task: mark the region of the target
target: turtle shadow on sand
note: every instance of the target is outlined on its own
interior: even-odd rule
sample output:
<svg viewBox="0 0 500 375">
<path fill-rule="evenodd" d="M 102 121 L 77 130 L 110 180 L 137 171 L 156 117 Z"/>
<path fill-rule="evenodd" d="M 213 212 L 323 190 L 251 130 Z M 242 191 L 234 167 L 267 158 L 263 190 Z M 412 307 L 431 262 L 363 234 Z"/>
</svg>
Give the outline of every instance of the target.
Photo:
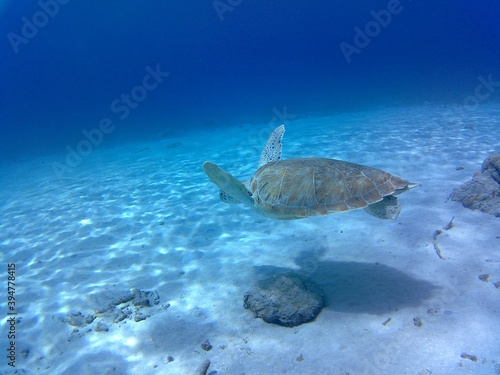
<svg viewBox="0 0 500 375">
<path fill-rule="evenodd" d="M 419 306 L 426 300 L 431 298 L 438 287 L 427 281 L 415 279 L 395 268 L 380 264 L 374 263 L 318 261 L 314 270 L 293 270 L 272 266 L 259 266 L 255 268 L 257 279 L 268 277 L 287 272 L 293 271 L 306 274 L 323 289 L 325 300 L 325 308 L 340 312 L 355 313 L 382 314 L 399 309 Z"/>
</svg>

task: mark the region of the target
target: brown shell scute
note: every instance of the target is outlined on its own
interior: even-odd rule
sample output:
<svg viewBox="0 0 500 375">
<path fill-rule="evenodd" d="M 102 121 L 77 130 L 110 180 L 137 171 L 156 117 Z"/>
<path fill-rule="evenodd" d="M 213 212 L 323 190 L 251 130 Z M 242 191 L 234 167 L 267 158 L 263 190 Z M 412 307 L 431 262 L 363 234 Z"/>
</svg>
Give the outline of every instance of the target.
<svg viewBox="0 0 500 375">
<path fill-rule="evenodd" d="M 263 213 L 268 212 L 274 215 L 293 215 L 299 217 L 322 215 L 365 207 L 370 204 L 378 202 L 385 196 L 392 194 L 408 187 L 408 182 L 381 170 L 338 160 L 322 158 L 297 159 L 281 160 L 269 163 L 258 169 L 250 182 L 250 186 L 256 206 L 260 206 Z"/>
</svg>

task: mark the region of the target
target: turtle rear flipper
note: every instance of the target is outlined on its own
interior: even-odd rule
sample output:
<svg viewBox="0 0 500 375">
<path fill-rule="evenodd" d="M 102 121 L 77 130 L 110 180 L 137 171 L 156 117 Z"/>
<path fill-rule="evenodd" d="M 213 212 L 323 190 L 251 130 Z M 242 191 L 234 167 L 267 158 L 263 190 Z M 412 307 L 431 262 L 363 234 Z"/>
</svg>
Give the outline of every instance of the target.
<svg viewBox="0 0 500 375">
<path fill-rule="evenodd" d="M 395 220 L 398 216 L 401 210 L 399 205 L 398 200 L 395 196 L 391 195 L 385 197 L 380 201 L 376 203 L 369 205 L 363 209 L 369 214 L 380 219 L 386 219 Z"/>
<path fill-rule="evenodd" d="M 239 181 L 233 176 L 215 164 L 210 162 L 205 162 L 203 165 L 203 169 L 211 181 L 221 189 L 220 197 L 225 203 L 238 203 L 240 202 L 253 207 L 254 201 L 244 184 Z M 237 201 L 233 202 L 232 199 Z"/>
</svg>

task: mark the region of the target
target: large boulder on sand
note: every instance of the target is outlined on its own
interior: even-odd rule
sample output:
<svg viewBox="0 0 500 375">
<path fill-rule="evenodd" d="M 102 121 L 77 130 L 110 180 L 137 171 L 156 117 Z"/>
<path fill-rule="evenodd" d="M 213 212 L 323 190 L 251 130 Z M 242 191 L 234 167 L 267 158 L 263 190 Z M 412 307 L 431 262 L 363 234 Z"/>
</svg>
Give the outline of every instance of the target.
<svg viewBox="0 0 500 375">
<path fill-rule="evenodd" d="M 453 190 L 450 196 L 450 200 L 458 201 L 462 203 L 464 207 L 472 209 L 478 209 L 483 212 L 491 214 L 500 217 L 500 154 L 493 154 L 486 158 L 482 165 L 482 170 L 475 173 L 472 180 Z"/>
<path fill-rule="evenodd" d="M 257 317 L 262 319 L 267 322 L 289 327 L 296 326 L 314 320 L 324 306 L 324 296 L 322 290 L 313 281 L 306 277 L 296 273 L 288 273 L 279 275 L 260 281 L 247 292 L 244 297 L 244 307 L 254 312 Z"/>
</svg>

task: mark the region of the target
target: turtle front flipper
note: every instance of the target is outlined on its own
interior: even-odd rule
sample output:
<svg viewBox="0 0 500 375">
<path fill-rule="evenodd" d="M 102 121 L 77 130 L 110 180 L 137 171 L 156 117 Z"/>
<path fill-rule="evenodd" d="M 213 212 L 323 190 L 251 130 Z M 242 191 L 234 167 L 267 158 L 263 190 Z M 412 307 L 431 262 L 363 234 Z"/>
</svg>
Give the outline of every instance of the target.
<svg viewBox="0 0 500 375">
<path fill-rule="evenodd" d="M 244 184 L 239 181 L 233 176 L 215 164 L 207 161 L 208 162 L 203 163 L 203 169 L 209 179 L 221 189 L 219 195 L 222 201 L 226 203 L 243 203 L 252 207 L 253 207 L 254 201 Z M 233 199 L 237 201 L 232 201 Z"/>
<path fill-rule="evenodd" d="M 221 189 L 219 191 L 219 197 L 221 201 L 227 204 L 237 204 L 241 203 L 241 202 Z"/>
<path fill-rule="evenodd" d="M 270 135 L 267 141 L 265 146 L 262 151 L 258 167 L 259 168 L 271 162 L 277 161 L 281 159 L 282 149 L 282 140 L 285 130 L 285 126 L 280 124 Z"/>
<path fill-rule="evenodd" d="M 391 195 L 385 197 L 380 201 L 376 203 L 371 204 L 363 209 L 369 214 L 380 219 L 386 219 L 395 220 L 398 216 L 401 210 L 399 205 L 398 200 L 395 196 Z"/>
</svg>

